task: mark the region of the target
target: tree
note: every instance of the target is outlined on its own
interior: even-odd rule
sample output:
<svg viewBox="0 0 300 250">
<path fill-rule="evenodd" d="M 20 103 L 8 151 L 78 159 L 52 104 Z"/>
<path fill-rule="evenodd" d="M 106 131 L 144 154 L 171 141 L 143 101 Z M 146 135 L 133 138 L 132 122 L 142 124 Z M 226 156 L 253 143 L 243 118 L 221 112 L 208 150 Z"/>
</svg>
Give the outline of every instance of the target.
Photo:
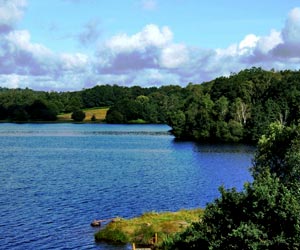
<svg viewBox="0 0 300 250">
<path fill-rule="evenodd" d="M 253 176 L 256 177 L 259 175 L 264 174 L 264 172 L 268 171 L 277 176 L 282 182 L 288 186 L 298 184 L 300 180 L 300 130 L 299 126 L 293 126 L 291 127 L 285 126 L 280 123 L 274 123 L 270 125 L 269 130 L 266 135 L 262 136 L 258 143 L 258 148 L 255 157 L 254 162 L 254 166 L 252 169 Z"/>
<path fill-rule="evenodd" d="M 71 117 L 74 121 L 79 122 L 83 121 L 84 120 L 86 115 L 84 114 L 86 113 L 81 110 L 76 110 L 72 113 Z"/>
<path fill-rule="evenodd" d="M 244 102 L 243 102 L 241 98 L 236 98 L 233 104 L 233 115 L 236 121 L 237 121 L 243 125 L 244 125 L 246 124 L 248 117 L 249 119 L 251 115 L 249 105 L 248 105 Z"/>
<path fill-rule="evenodd" d="M 211 250 L 219 250 L 244 249 L 254 250 L 258 249 L 279 250 L 290 250 L 299 249 L 300 245 L 300 205 L 297 199 L 291 191 L 281 182 L 279 178 L 274 178 L 270 173 L 262 177 L 258 178 L 251 184 L 245 184 L 243 192 L 238 192 L 234 189 L 226 190 L 220 187 L 221 197 L 214 202 L 208 205 L 201 221 L 194 223 L 182 233 L 175 236 L 175 238 L 165 243 L 163 249 L 182 250 L 196 249 Z"/>
<path fill-rule="evenodd" d="M 278 250 L 292 250 L 300 248 L 300 195 L 299 191 L 300 169 L 300 134 L 299 126 L 287 127 L 279 123 L 270 124 L 269 132 L 260 139 L 256 155 L 254 161 L 254 166 L 252 171 L 254 179 L 253 184 L 245 183 L 243 192 L 238 192 L 234 189 L 226 190 L 222 187 L 220 189 L 221 197 L 217 199 L 206 207 L 203 218 L 198 222 L 194 223 L 183 232 L 168 240 L 163 245 L 164 249 L 180 250 L 199 249 L 207 250 L 232 249 L 244 249 L 255 250 L 259 249 Z"/>
<path fill-rule="evenodd" d="M 111 109 L 109 109 L 106 115 L 106 122 L 109 123 L 116 124 L 120 124 L 124 123 L 124 117 L 122 113 L 117 110 Z"/>
<path fill-rule="evenodd" d="M 170 123 L 173 129 L 172 132 L 177 138 L 184 138 L 185 123 L 186 121 L 185 115 L 182 111 L 178 111 L 178 112 L 175 113 L 175 112 L 169 115 L 169 125 Z"/>
<path fill-rule="evenodd" d="M 0 120 L 4 120 L 7 119 L 8 115 L 7 113 L 7 109 L 5 107 L 0 105 Z"/>
<path fill-rule="evenodd" d="M 214 106 L 213 108 L 215 117 L 220 121 L 225 121 L 227 115 L 229 110 L 229 103 L 227 98 L 223 96 L 217 100 L 214 104 Z"/>
<path fill-rule="evenodd" d="M 27 112 L 24 107 L 20 106 L 17 106 L 14 110 L 12 114 L 12 117 L 11 117 L 13 121 L 20 122 L 24 122 L 28 121 L 29 117 L 29 116 Z"/>
<path fill-rule="evenodd" d="M 35 100 L 29 107 L 28 105 L 27 111 L 29 115 L 31 120 L 51 121 L 53 121 L 57 119 L 57 114 L 55 110 L 55 108 L 51 108 L 44 103 L 43 101 L 39 100 Z"/>
</svg>

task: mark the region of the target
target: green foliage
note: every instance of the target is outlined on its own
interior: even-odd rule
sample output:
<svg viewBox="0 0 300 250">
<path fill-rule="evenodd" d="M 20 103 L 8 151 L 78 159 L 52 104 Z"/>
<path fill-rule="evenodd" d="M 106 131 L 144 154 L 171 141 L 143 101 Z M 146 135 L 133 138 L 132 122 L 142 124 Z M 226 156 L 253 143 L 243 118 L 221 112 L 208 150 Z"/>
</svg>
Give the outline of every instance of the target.
<svg viewBox="0 0 300 250">
<path fill-rule="evenodd" d="M 111 242 L 117 244 L 125 244 L 129 242 L 129 239 L 127 235 L 120 229 L 119 229 L 112 226 L 108 227 L 104 230 L 100 230 L 99 232 L 95 234 L 95 239 L 96 241 L 100 241 Z"/>
<path fill-rule="evenodd" d="M 264 173 L 264 172 L 269 171 L 277 176 L 281 181 L 287 185 L 294 185 L 299 183 L 300 179 L 300 130 L 299 126 L 295 126 L 289 127 L 283 125 L 279 123 L 272 123 L 270 127 L 269 131 L 259 139 L 258 148 L 256 153 L 254 162 L 254 166 L 252 170 L 254 177 Z"/>
<path fill-rule="evenodd" d="M 142 119 L 138 119 L 136 120 L 132 120 L 127 123 L 134 124 L 144 124 L 148 123 L 144 120 Z"/>
<path fill-rule="evenodd" d="M 72 113 L 71 117 L 74 121 L 79 122 L 83 121 L 86 115 L 84 114 L 86 113 L 81 110 L 76 110 Z"/>
<path fill-rule="evenodd" d="M 208 205 L 201 221 L 195 223 L 183 233 L 179 234 L 171 241 L 170 240 L 164 244 L 165 249 L 177 250 L 182 249 L 186 250 L 191 249 L 211 249 L 209 250 L 229 249 L 299 249 L 300 245 L 300 217 L 299 219 L 300 207 L 299 202 L 292 192 L 287 187 L 283 185 L 278 178 L 274 178 L 270 173 L 262 178 L 258 178 L 251 184 L 246 184 L 243 192 L 238 192 L 234 189 L 228 191 L 220 187 L 221 197 L 214 202 Z"/>
<path fill-rule="evenodd" d="M 127 219 L 117 218 L 113 221 L 109 223 L 94 236 L 97 241 L 102 241 L 116 243 L 123 243 L 134 242 L 138 244 L 148 244 L 152 241 L 156 232 L 158 235 L 158 245 L 166 238 L 170 235 L 183 231 L 189 224 L 198 220 L 199 216 L 203 215 L 203 209 L 194 209 L 192 210 L 181 210 L 177 212 L 165 212 L 159 213 L 153 212 L 149 212 L 137 217 L 131 219 Z"/>
<path fill-rule="evenodd" d="M 193 224 L 183 232 L 172 238 L 166 240 L 163 245 L 163 249 L 181 250 L 196 249 L 218 250 L 221 249 L 247 249 L 251 250 L 262 249 L 268 249 L 273 250 L 281 249 L 292 250 L 300 248 L 300 195 L 299 191 L 300 163 L 300 141 L 299 126 L 286 127 L 279 123 L 270 124 L 270 129 L 266 135 L 262 136 L 259 142 L 252 172 L 254 179 L 253 183 L 245 183 L 243 191 L 239 192 L 234 189 L 226 190 L 222 187 L 220 189 L 221 197 L 217 199 L 206 207 L 204 215 L 201 220 Z"/>
<path fill-rule="evenodd" d="M 106 121 L 107 123 L 118 124 L 124 123 L 124 117 L 122 113 L 118 111 L 113 109 L 109 109 L 106 116 Z"/>
<path fill-rule="evenodd" d="M 241 71 L 237 74 L 233 74 L 229 77 L 221 77 L 216 79 L 209 83 L 205 83 L 198 87 L 190 83 L 184 91 L 183 101 L 185 102 L 181 109 L 185 116 L 185 124 L 182 124 L 180 133 L 175 133 L 177 131 L 176 122 L 169 118 L 169 124 L 173 129 L 175 136 L 179 134 L 179 138 L 207 141 L 242 142 L 256 142 L 261 135 L 266 132 L 270 123 L 277 121 L 289 125 L 295 123 L 300 117 L 299 107 L 300 93 L 299 81 L 300 72 L 281 72 L 265 71 L 259 68 L 254 68 Z"/>
<path fill-rule="evenodd" d="M 150 241 L 153 241 L 153 238 L 155 234 L 157 232 L 154 226 L 150 224 L 145 224 L 138 226 L 135 230 L 133 234 L 134 234 L 133 238 L 133 242 L 140 242 L 138 243 L 142 245 L 146 245 L 152 242 Z"/>
<path fill-rule="evenodd" d="M 19 106 L 21 107 L 16 107 L 13 112 L 11 117 L 13 121 L 20 122 L 25 122 L 29 120 L 29 115 L 26 110 L 23 107 Z"/>
<path fill-rule="evenodd" d="M 172 127 L 172 131 L 173 133 L 177 138 L 181 138 L 182 135 L 185 130 L 185 126 L 186 122 L 185 114 L 181 111 L 179 111 L 177 112 L 175 114 L 175 112 L 169 115 L 169 123 L 170 123 Z"/>
<path fill-rule="evenodd" d="M 49 105 L 46 105 L 43 101 L 39 100 L 35 100 L 27 109 L 27 111 L 30 117 L 30 120 L 37 121 L 52 121 L 56 120 L 57 114 L 55 110 L 55 107 L 49 107 Z"/>
</svg>

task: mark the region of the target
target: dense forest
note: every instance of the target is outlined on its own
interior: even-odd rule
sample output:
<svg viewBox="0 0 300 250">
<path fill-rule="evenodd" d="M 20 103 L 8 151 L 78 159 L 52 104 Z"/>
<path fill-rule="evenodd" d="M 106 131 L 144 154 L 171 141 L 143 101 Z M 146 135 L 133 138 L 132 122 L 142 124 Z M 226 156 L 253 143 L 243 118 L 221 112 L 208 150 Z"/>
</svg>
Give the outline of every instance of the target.
<svg viewBox="0 0 300 250">
<path fill-rule="evenodd" d="M 251 68 L 226 77 L 219 77 L 212 81 L 199 84 L 190 83 L 185 87 L 171 85 L 159 87 L 144 88 L 139 86 L 125 87 L 114 85 L 101 85 L 75 92 L 44 92 L 27 89 L 12 89 L 0 88 L 0 120 L 20 122 L 33 121 L 55 121 L 58 114 L 94 107 L 110 107 L 105 120 L 109 123 L 130 123 L 134 122 L 157 123 L 164 123 L 171 126 L 173 133 L 178 139 L 217 142 L 256 142 L 261 135 L 265 133 L 270 123 L 278 121 L 282 124 L 290 125 L 296 123 L 300 117 L 300 71 L 266 71 L 260 68 Z"/>
</svg>

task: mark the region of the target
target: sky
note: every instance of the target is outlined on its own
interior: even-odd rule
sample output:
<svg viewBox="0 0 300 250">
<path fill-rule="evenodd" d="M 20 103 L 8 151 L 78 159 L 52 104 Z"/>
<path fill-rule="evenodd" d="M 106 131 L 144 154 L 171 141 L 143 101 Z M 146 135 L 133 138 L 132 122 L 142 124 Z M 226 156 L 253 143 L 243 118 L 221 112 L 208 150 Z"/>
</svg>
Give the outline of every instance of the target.
<svg viewBox="0 0 300 250">
<path fill-rule="evenodd" d="M 80 90 L 103 84 L 116 84 L 124 86 L 133 86 L 138 85 L 144 87 L 168 85 L 173 84 L 185 86 L 189 83 L 200 83 L 231 74 L 247 68 L 258 67 L 268 70 L 300 70 L 300 0 L 212 0 L 208 1 L 200 0 L 0 0 L 0 87 L 17 88 L 30 88 L 35 90 L 56 91 L 67 91 Z"/>
</svg>

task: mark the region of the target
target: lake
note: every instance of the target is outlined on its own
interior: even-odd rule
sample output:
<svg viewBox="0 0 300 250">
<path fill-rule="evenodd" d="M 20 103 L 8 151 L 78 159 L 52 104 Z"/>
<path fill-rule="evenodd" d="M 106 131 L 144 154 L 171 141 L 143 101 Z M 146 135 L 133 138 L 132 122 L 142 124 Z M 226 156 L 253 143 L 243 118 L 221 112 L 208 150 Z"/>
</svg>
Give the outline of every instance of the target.
<svg viewBox="0 0 300 250">
<path fill-rule="evenodd" d="M 94 219 L 118 217 L 130 218 L 148 211 L 174 211 L 185 208 L 205 207 L 206 203 L 212 201 L 219 196 L 218 187 L 223 184 L 226 188 L 236 187 L 240 191 L 244 182 L 252 180 L 249 171 L 254 148 L 246 145 L 210 145 L 191 142 L 177 142 L 168 131 L 170 127 L 163 125 L 117 125 L 95 124 L 15 124 L 1 123 L 0 128 L 0 228 L 0 249 L 95 249 L 102 250 L 106 249 L 119 250 L 131 249 L 129 246 L 115 246 L 94 242 L 94 234 L 98 229 L 90 227 L 90 222 Z"/>
</svg>

